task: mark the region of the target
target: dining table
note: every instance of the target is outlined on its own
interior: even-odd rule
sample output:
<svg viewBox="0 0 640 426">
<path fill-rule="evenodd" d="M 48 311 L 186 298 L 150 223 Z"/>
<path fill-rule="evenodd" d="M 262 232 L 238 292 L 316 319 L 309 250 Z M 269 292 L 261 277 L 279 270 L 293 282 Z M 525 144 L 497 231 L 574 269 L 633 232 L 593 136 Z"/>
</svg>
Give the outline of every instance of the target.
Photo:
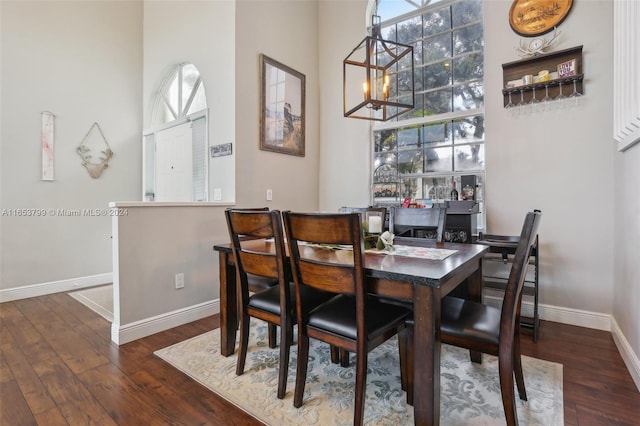
<svg viewBox="0 0 640 426">
<path fill-rule="evenodd" d="M 405 246 L 420 247 L 435 253 L 451 250 L 445 259 L 407 256 L 392 252 L 365 251 L 365 280 L 369 292 L 384 297 L 412 303 L 414 311 L 414 399 L 413 404 L 415 425 L 438 425 L 440 420 L 440 366 L 441 344 L 440 337 L 441 299 L 451 292 L 477 302 L 482 302 L 482 258 L 489 249 L 487 245 L 454 243 L 437 243 L 433 240 L 395 237 L 394 246 L 401 247 Z M 238 320 L 236 272 L 230 243 L 222 243 L 213 246 L 219 257 L 221 354 L 228 357 L 234 353 Z M 242 244 L 273 245 L 270 241 L 254 240 Z M 470 352 L 472 361 L 481 363 L 482 355 L 477 352 Z"/>
</svg>

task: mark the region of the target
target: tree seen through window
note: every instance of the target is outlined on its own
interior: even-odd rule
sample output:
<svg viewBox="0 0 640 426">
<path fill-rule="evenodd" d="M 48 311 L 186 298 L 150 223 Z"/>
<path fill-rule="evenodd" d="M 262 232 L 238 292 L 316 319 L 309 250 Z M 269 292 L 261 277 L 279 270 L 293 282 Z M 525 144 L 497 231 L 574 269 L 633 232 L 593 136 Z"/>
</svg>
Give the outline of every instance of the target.
<svg viewBox="0 0 640 426">
<path fill-rule="evenodd" d="M 475 175 L 480 186 L 484 180 L 484 73 L 482 7 L 482 0 L 432 1 L 379 0 L 377 12 L 381 17 L 383 38 L 414 46 L 414 71 L 415 109 L 385 123 L 375 125 L 373 133 L 374 154 L 373 159 L 373 196 L 375 205 L 396 205 L 405 197 L 442 201 L 448 197 L 454 180 L 459 184 L 461 175 Z M 398 87 L 391 87 L 391 97 L 398 99 L 409 96 L 408 83 L 412 75 L 398 70 L 409 68 L 399 64 L 395 70 L 398 74 Z"/>
</svg>

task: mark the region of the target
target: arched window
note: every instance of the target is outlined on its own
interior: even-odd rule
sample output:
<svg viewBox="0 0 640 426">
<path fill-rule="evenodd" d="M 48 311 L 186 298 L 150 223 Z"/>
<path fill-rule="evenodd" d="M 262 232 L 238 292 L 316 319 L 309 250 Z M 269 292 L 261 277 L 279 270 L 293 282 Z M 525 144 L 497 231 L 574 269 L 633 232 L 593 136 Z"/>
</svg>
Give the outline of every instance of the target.
<svg viewBox="0 0 640 426">
<path fill-rule="evenodd" d="M 204 86 L 197 68 L 191 63 L 183 63 L 174 66 L 165 76 L 158 88 L 152 110 L 153 129 L 145 134 L 143 140 L 143 201 L 208 201 L 208 125 L 207 104 Z"/>
<path fill-rule="evenodd" d="M 466 196 L 473 190 L 473 197 L 482 204 L 484 177 L 484 102 L 483 11 L 482 0 L 372 0 L 367 13 L 380 15 L 382 38 L 410 45 L 414 48 L 414 68 L 415 108 L 387 122 L 373 124 L 372 192 L 374 205 L 398 205 L 405 197 L 436 203 L 448 200 L 454 181 L 460 194 Z M 477 224 L 481 229 L 484 219 L 480 216 Z"/>
<path fill-rule="evenodd" d="M 187 63 L 183 63 L 174 66 L 167 74 L 165 78 L 160 85 L 157 93 L 153 110 L 153 118 L 152 120 L 154 124 L 164 124 L 184 117 L 207 108 L 207 102 L 203 83 L 200 78 L 200 74 L 197 68 L 193 64 Z"/>
</svg>

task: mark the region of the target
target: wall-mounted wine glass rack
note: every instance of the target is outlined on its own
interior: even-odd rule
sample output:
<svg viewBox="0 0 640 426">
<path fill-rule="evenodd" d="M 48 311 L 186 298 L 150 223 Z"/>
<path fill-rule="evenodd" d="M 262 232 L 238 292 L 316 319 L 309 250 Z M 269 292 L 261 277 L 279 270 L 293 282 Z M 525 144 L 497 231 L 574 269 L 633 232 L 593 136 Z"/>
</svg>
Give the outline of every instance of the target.
<svg viewBox="0 0 640 426">
<path fill-rule="evenodd" d="M 508 63 L 502 65 L 503 71 L 503 105 L 508 106 L 510 94 L 513 102 L 522 98 L 529 103 L 533 97 L 534 89 L 538 96 L 548 91 L 549 96 L 556 98 L 560 93 L 561 88 L 566 97 L 573 91 L 575 81 L 575 88 L 580 94 L 584 94 L 584 83 L 582 45 L 572 48 L 540 55 Z M 522 84 L 523 76 L 530 75 L 537 77 L 540 71 L 547 70 L 551 73 L 557 72 L 558 65 L 575 59 L 576 74 L 571 76 L 553 78 L 544 82 L 539 82 L 536 77 L 530 84 Z"/>
</svg>

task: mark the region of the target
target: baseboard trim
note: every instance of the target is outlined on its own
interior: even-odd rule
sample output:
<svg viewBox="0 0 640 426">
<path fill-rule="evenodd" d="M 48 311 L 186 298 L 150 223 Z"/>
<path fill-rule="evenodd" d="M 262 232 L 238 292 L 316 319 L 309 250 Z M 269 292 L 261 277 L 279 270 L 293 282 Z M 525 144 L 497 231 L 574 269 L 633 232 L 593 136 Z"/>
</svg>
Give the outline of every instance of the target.
<svg viewBox="0 0 640 426">
<path fill-rule="evenodd" d="M 538 304 L 539 319 L 571 325 L 606 331 L 611 331 L 611 315 L 551 305 Z M 533 316 L 533 302 L 524 300 L 522 302 L 522 315 L 527 316 Z M 501 297 L 491 295 L 487 295 L 484 299 L 497 304 L 501 303 Z"/>
<path fill-rule="evenodd" d="M 111 329 L 111 340 L 116 344 L 120 345 L 163 331 L 189 323 L 206 317 L 211 316 L 220 312 L 220 305 L 219 298 L 215 300 L 195 305 L 124 325 L 113 323 Z"/>
<path fill-rule="evenodd" d="M 594 329 L 605 331 L 611 331 L 611 315 L 563 307 L 539 304 L 539 314 L 540 318 L 545 320 Z"/>
<path fill-rule="evenodd" d="M 62 292 L 66 292 L 101 285 L 113 283 L 113 274 L 110 272 L 90 276 L 80 277 L 50 282 L 36 284 L 19 287 L 4 289 L 0 290 L 0 303 L 40 296 Z"/>
<path fill-rule="evenodd" d="M 640 392 L 640 360 L 612 315 L 549 305 L 545 305 L 539 304 L 539 317 L 544 320 L 610 332 L 618 350 L 637 388 Z M 522 306 L 522 313 L 528 315 L 533 311 L 533 302 L 523 301 Z M 502 299 L 492 296 L 484 297 L 499 303 Z"/>
<path fill-rule="evenodd" d="M 634 382 L 640 392 L 640 360 L 619 327 L 616 320 L 612 316 L 611 325 L 611 331 L 613 339 Z"/>
</svg>

